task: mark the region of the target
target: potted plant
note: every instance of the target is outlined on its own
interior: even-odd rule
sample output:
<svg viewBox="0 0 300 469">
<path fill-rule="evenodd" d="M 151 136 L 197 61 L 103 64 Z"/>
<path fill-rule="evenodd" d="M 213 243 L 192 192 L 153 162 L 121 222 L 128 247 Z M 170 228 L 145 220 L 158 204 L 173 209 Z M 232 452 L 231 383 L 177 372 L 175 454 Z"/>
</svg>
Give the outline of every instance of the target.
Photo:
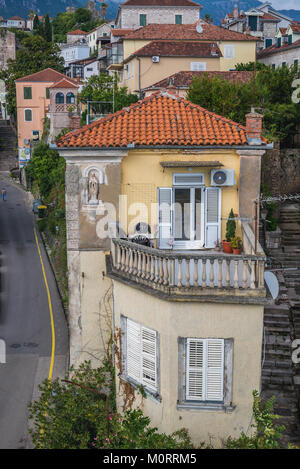
<svg viewBox="0 0 300 469">
<path fill-rule="evenodd" d="M 233 254 L 235 254 L 237 255 L 241 254 L 242 245 L 242 241 L 240 237 L 236 236 L 231 239 L 230 244 L 233 250 Z"/>
<path fill-rule="evenodd" d="M 233 252 L 232 248 L 230 244 L 231 239 L 235 237 L 236 225 L 236 223 L 234 217 L 233 209 L 231 209 L 227 222 L 226 227 L 226 236 L 225 234 L 226 239 L 222 241 L 223 247 L 224 254 L 225 253 L 231 253 Z"/>
</svg>

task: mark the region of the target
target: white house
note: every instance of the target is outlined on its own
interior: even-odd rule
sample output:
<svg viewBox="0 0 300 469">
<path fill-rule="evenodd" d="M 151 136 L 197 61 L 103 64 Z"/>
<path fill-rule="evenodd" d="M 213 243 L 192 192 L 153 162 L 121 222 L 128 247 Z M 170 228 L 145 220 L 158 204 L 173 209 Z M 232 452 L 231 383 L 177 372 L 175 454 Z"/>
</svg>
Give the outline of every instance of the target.
<svg viewBox="0 0 300 469">
<path fill-rule="evenodd" d="M 68 67 L 71 62 L 88 58 L 90 54 L 90 50 L 89 45 L 85 42 L 75 42 L 77 43 L 65 44 L 60 44 L 60 50 L 61 48 L 60 56 L 63 57 L 65 63 L 65 67 Z"/>
<path fill-rule="evenodd" d="M 87 43 L 89 44 L 90 50 L 91 53 L 95 53 L 98 49 L 99 41 L 101 44 L 109 42 L 111 33 L 111 31 L 114 27 L 114 22 L 112 21 L 108 23 L 103 23 L 102 25 L 98 26 L 92 30 L 88 32 L 87 36 L 86 37 Z"/>
<path fill-rule="evenodd" d="M 17 16 L 14 16 L 7 19 L 7 27 L 10 28 L 25 29 L 26 23 L 25 19 L 22 18 Z"/>
<path fill-rule="evenodd" d="M 263 63 L 274 68 L 282 66 L 299 66 L 300 58 L 300 24 L 295 24 L 291 23 L 288 28 L 280 28 L 276 36 L 276 39 L 273 45 L 268 48 L 263 50 L 259 53 L 257 57 L 259 62 Z"/>
</svg>

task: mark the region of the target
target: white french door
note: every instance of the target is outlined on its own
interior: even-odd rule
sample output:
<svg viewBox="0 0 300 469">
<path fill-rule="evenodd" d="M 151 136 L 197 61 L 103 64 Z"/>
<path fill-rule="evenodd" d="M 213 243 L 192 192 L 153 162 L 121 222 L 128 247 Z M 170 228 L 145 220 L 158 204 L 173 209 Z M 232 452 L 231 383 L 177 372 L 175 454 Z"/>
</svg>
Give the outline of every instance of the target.
<svg viewBox="0 0 300 469">
<path fill-rule="evenodd" d="M 198 249 L 204 246 L 204 189 L 200 187 L 173 187 L 173 216 L 172 231 L 175 249 Z"/>
<path fill-rule="evenodd" d="M 221 240 L 221 189 L 214 187 L 180 185 L 169 188 L 159 188 L 158 194 L 159 206 L 159 249 L 189 249 L 214 248 L 216 241 Z"/>
</svg>

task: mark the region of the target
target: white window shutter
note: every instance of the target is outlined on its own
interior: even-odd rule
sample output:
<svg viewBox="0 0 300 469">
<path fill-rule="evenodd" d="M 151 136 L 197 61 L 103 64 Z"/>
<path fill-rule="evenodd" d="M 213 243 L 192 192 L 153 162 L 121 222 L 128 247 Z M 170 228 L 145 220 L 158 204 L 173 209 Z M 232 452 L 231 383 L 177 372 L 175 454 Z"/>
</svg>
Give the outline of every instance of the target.
<svg viewBox="0 0 300 469">
<path fill-rule="evenodd" d="M 204 381 L 205 377 L 204 374 L 205 352 L 205 342 L 200 339 L 187 339 L 187 358 L 186 381 L 186 400 L 204 400 L 204 393 L 205 385 Z"/>
<path fill-rule="evenodd" d="M 223 401 L 223 391 L 224 369 L 224 339 L 207 339 L 206 369 L 206 401 Z"/>
<path fill-rule="evenodd" d="M 141 326 L 142 350 L 142 383 L 147 386 L 149 386 L 154 389 L 158 388 L 157 387 L 157 333 L 150 329 Z"/>
<path fill-rule="evenodd" d="M 206 226 L 206 233 L 205 248 L 214 248 L 217 240 L 222 241 L 220 240 L 221 234 L 221 189 L 219 188 L 210 187 L 206 189 Z"/>
<path fill-rule="evenodd" d="M 132 378 L 141 383 L 141 329 L 140 325 L 129 319 L 127 319 L 127 375 Z"/>
<path fill-rule="evenodd" d="M 159 188 L 158 192 L 159 212 L 158 216 L 159 218 L 159 248 L 164 249 L 171 249 L 171 245 L 170 240 L 172 233 L 172 188 Z"/>
</svg>

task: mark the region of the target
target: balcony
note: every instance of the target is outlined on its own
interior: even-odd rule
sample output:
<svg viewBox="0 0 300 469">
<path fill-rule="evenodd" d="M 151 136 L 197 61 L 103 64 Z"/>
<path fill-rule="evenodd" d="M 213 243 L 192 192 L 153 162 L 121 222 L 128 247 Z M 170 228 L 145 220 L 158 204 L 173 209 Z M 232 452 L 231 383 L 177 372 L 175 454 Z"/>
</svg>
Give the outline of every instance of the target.
<svg viewBox="0 0 300 469">
<path fill-rule="evenodd" d="M 196 251 L 167 251 L 143 246 L 126 240 L 114 239 L 112 243 L 114 248 L 111 258 L 111 276 L 123 280 L 127 283 L 159 292 L 165 296 L 190 300 L 208 299 L 214 297 L 214 301 L 224 301 L 225 296 L 231 302 L 238 302 L 243 299 L 250 303 L 261 302 L 266 296 L 266 291 L 264 285 L 264 274 L 265 258 L 264 254 L 255 255 L 249 254 L 236 255 L 226 254 L 212 250 Z"/>
</svg>

